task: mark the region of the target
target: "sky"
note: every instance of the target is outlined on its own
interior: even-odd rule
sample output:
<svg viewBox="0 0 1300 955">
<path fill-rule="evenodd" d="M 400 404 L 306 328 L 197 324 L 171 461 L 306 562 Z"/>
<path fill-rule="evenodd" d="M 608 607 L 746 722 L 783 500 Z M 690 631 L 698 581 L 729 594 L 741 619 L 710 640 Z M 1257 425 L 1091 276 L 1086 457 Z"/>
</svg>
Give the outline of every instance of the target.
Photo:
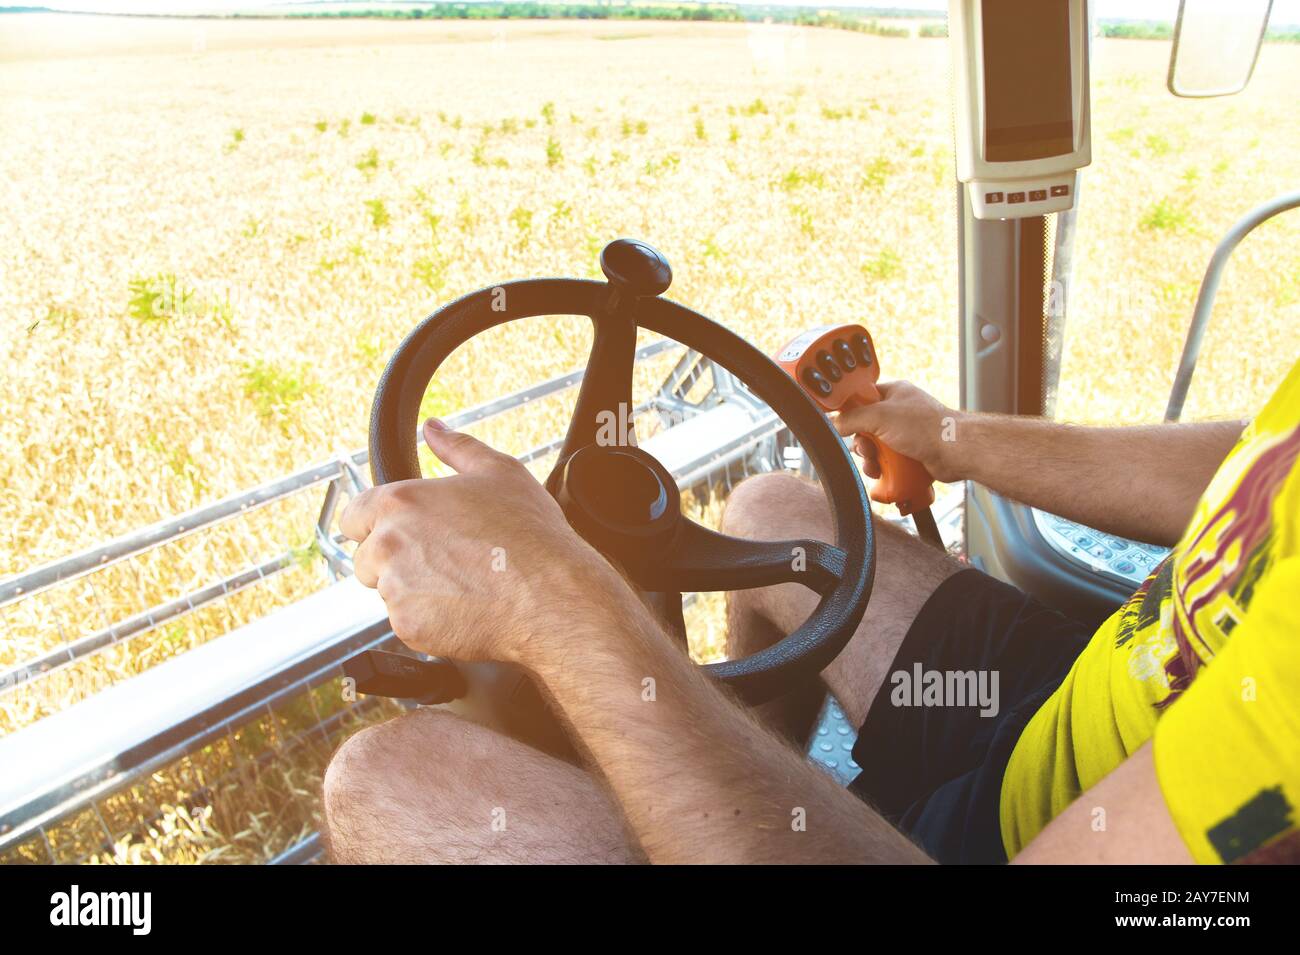
<svg viewBox="0 0 1300 955">
<path fill-rule="evenodd" d="M 249 9 L 269 5 L 258 0 L 0 0 L 0 5 L 42 5 L 57 9 L 93 12 L 165 13 L 224 12 Z M 1095 15 L 1102 18 L 1154 19 L 1172 21 L 1176 14 L 1179 0 L 1093 0 Z M 898 0 L 876 3 L 865 0 L 804 0 L 805 5 L 820 7 L 883 7 L 894 6 L 912 9 L 947 10 L 946 0 Z M 1300 0 L 1274 0 L 1271 22 L 1275 24 L 1300 24 Z M 787 0 L 792 5 L 799 5 L 800 0 Z M 765 0 L 777 4 L 783 0 Z"/>
</svg>

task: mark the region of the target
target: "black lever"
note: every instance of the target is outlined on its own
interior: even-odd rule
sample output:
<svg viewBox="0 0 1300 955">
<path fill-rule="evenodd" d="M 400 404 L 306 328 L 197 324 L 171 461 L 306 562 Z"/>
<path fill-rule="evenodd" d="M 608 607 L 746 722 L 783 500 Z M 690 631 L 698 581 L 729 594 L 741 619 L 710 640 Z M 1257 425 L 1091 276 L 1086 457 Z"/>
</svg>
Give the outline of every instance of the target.
<svg viewBox="0 0 1300 955">
<path fill-rule="evenodd" d="M 600 255 L 600 265 L 609 283 L 609 297 L 606 303 L 606 311 L 612 313 L 632 304 L 637 298 L 658 296 L 668 289 L 672 280 L 671 268 L 665 256 L 647 243 L 639 240 L 623 238 L 614 241 L 605 246 Z"/>
<path fill-rule="evenodd" d="M 358 692 L 370 695 L 413 700 L 422 705 L 432 705 L 449 702 L 463 696 L 467 689 L 465 678 L 454 664 L 444 661 L 426 661 L 401 654 L 371 649 L 363 652 L 345 661 L 342 666 L 345 677 L 352 679 Z"/>
</svg>

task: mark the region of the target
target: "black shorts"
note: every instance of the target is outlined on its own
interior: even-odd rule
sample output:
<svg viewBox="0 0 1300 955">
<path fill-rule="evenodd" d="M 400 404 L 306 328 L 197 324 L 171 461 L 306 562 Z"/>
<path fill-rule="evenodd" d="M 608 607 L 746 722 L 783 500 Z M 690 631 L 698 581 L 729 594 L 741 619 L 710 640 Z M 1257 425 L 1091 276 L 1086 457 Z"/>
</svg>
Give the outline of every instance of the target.
<svg viewBox="0 0 1300 955">
<path fill-rule="evenodd" d="M 1027 722 L 1061 683 L 1095 628 L 1051 609 L 1026 594 L 979 571 L 968 568 L 945 580 L 933 593 L 914 620 L 861 729 L 852 755 L 862 771 L 849 787 L 941 863 L 1001 863 L 1007 861 L 1000 830 L 999 807 L 1002 780 L 1013 749 Z M 984 679 L 985 700 L 992 698 L 992 673 L 997 673 L 996 713 L 971 692 L 972 680 L 948 679 L 948 675 L 971 672 Z M 942 675 L 947 692 L 937 696 L 932 670 Z M 923 690 L 930 684 L 929 706 Z"/>
</svg>

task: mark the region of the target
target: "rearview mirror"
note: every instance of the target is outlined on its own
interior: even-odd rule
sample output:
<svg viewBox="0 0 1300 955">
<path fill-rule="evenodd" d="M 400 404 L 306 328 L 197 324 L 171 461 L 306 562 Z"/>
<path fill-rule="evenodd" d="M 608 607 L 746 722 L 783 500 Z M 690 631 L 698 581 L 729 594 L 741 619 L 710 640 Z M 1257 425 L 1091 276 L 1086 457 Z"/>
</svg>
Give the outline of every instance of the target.
<svg viewBox="0 0 1300 955">
<path fill-rule="evenodd" d="M 1212 97 L 1238 93 L 1247 85 L 1255 66 L 1271 12 L 1272 0 L 1181 0 L 1174 36 L 1167 85 L 1170 92 L 1179 97 Z"/>
</svg>

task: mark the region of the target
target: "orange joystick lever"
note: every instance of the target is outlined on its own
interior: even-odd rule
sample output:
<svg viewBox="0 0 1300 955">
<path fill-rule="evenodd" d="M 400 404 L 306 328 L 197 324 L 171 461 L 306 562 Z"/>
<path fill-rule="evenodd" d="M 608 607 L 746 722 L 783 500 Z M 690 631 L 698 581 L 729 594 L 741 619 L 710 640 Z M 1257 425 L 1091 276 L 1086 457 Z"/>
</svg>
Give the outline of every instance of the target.
<svg viewBox="0 0 1300 955">
<path fill-rule="evenodd" d="M 859 405 L 874 403 L 881 399 L 876 384 L 881 373 L 872 340 L 865 328 L 855 323 L 814 328 L 796 337 L 777 354 L 776 360 L 826 412 L 844 411 Z M 926 509 L 935 501 L 933 478 L 921 463 L 896 452 L 871 435 L 862 435 L 875 445 L 882 477 L 871 488 L 870 497 L 877 502 L 895 504 L 902 516 Z"/>
</svg>

